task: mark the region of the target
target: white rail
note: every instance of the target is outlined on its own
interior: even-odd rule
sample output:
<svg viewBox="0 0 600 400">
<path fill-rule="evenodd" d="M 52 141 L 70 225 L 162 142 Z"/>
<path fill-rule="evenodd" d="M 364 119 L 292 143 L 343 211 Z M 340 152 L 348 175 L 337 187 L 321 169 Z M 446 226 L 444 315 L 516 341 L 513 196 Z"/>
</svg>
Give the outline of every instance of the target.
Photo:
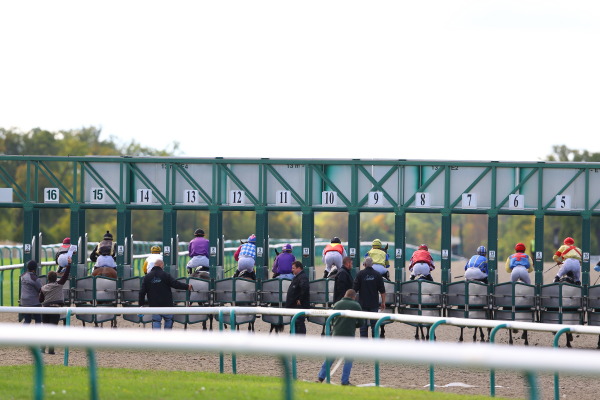
<svg viewBox="0 0 600 400">
<path fill-rule="evenodd" d="M 64 316 L 70 310 L 71 314 L 86 315 L 104 314 L 123 315 L 150 314 L 161 314 L 192 315 L 210 314 L 215 315 L 222 311 L 226 316 L 233 310 L 236 315 L 269 315 L 292 316 L 299 312 L 304 312 L 306 316 L 321 317 L 327 317 L 338 312 L 345 317 L 376 320 L 385 317 L 389 317 L 389 321 L 412 324 L 419 324 L 430 325 L 443 320 L 445 325 L 460 327 L 471 327 L 494 328 L 504 324 L 506 328 L 533 331 L 551 332 L 555 333 L 565 328 L 570 328 L 571 333 L 600 335 L 600 326 L 578 325 L 567 325 L 529 322 L 476 319 L 435 317 L 398 314 L 379 313 L 326 309 L 293 309 L 266 307 L 123 307 L 64 307 L 60 308 L 26 307 L 14 307 L 6 306 L 0 308 L 0 313 L 18 313 L 51 314 L 59 313 Z"/>
</svg>

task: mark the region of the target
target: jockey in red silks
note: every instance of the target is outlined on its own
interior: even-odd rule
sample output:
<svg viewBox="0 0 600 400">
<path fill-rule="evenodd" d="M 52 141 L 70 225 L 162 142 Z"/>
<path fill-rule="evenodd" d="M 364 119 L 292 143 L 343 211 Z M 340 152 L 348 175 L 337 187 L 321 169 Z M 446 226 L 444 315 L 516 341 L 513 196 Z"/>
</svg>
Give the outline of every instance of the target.
<svg viewBox="0 0 600 400">
<path fill-rule="evenodd" d="M 528 273 L 533 271 L 533 263 L 529 255 L 525 253 L 526 248 L 523 243 L 518 243 L 515 247 L 516 252 L 507 258 L 506 265 L 506 271 L 511 274 L 511 281 L 515 282 L 519 280 L 527 284 L 532 284 Z"/>
<path fill-rule="evenodd" d="M 343 257 L 347 257 L 346 251 L 341 243 L 340 238 L 334 237 L 331 241 L 331 243 L 325 246 L 322 256 L 323 256 L 323 262 L 326 265 L 324 275 L 326 279 L 334 265 L 338 270 L 342 267 L 342 263 Z"/>
<path fill-rule="evenodd" d="M 419 275 L 423 276 L 427 280 L 433 281 L 431 273 L 435 268 L 432 256 L 428 250 L 428 246 L 422 243 L 418 248 L 418 250 L 414 252 L 410 260 L 410 264 L 409 269 L 411 271 L 411 275 L 410 279 L 413 280 Z"/>
</svg>

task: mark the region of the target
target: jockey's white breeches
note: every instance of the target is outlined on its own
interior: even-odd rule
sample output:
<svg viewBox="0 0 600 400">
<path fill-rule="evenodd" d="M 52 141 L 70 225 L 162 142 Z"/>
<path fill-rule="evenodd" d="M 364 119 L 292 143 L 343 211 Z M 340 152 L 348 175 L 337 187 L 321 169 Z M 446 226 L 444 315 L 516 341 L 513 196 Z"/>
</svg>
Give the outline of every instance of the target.
<svg viewBox="0 0 600 400">
<path fill-rule="evenodd" d="M 430 273 L 430 268 L 429 264 L 425 263 L 416 263 L 415 265 L 414 263 L 411 273 L 412 276 L 425 275 L 429 275 Z"/>
<path fill-rule="evenodd" d="M 343 267 L 342 266 L 342 261 L 343 259 L 342 254 L 336 251 L 328 251 L 323 257 L 323 262 L 325 263 L 327 272 L 330 272 L 333 265 L 334 266 L 335 265 L 338 269 Z"/>
<path fill-rule="evenodd" d="M 108 267 L 117 268 L 117 266 L 115 260 L 110 256 L 109 255 L 105 256 L 100 255 L 97 259 L 95 267 Z"/>
<path fill-rule="evenodd" d="M 254 268 L 255 260 L 253 257 L 247 256 L 239 256 L 238 267 L 238 271 L 244 271 L 252 272 Z"/>
<path fill-rule="evenodd" d="M 203 255 L 198 255 L 193 257 L 188 261 L 188 262 L 186 267 L 195 269 L 198 267 L 209 267 L 209 258 Z"/>
<path fill-rule="evenodd" d="M 380 274 L 383 275 L 387 273 L 388 272 L 385 266 L 380 264 L 373 264 L 372 268 Z"/>
<path fill-rule="evenodd" d="M 464 276 L 465 280 L 479 280 L 487 278 L 488 275 L 486 274 L 478 268 L 474 267 L 469 267 L 465 272 Z"/>
<path fill-rule="evenodd" d="M 569 272 L 573 272 L 574 280 L 576 281 L 580 281 L 580 263 L 578 259 L 572 258 L 565 259 L 558 272 L 557 275 L 559 278 L 565 275 Z"/>
<path fill-rule="evenodd" d="M 519 280 L 527 284 L 531 284 L 531 282 L 529 274 L 526 267 L 524 266 L 516 266 L 512 269 L 511 276 L 511 282 L 515 282 Z"/>
</svg>

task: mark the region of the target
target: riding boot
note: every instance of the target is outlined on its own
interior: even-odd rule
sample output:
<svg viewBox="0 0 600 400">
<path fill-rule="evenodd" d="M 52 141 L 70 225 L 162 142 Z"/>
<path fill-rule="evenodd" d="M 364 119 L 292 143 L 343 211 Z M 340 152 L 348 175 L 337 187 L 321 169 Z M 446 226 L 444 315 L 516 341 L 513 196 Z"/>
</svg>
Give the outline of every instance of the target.
<svg viewBox="0 0 600 400">
<path fill-rule="evenodd" d="M 556 283 L 560 281 L 560 277 L 559 276 L 555 276 L 554 280 L 552 281 L 555 283 Z"/>
<path fill-rule="evenodd" d="M 238 277 L 241 271 L 239 270 L 237 270 L 234 274 L 233 276 L 234 278 Z"/>
<path fill-rule="evenodd" d="M 323 279 L 326 279 L 328 275 L 328 271 L 325 270 L 323 275 Z"/>
<path fill-rule="evenodd" d="M 414 280 L 415 279 L 415 275 L 411 275 L 410 280 Z"/>
</svg>

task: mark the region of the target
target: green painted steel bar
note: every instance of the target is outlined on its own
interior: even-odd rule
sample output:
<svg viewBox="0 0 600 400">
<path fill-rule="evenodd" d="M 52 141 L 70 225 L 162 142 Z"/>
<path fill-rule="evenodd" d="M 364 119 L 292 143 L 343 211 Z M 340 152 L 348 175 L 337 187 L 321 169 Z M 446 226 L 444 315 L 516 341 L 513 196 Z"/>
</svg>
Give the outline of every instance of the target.
<svg viewBox="0 0 600 400">
<path fill-rule="evenodd" d="M 64 366 L 68 366 L 69 362 L 69 347 L 65 347 L 64 354 L 64 360 L 63 362 Z M 72 312 L 70 308 L 68 308 L 66 313 L 65 320 L 65 324 L 67 327 L 70 326 L 70 321 Z"/>
<path fill-rule="evenodd" d="M 44 371 L 43 358 L 39 347 L 30 347 L 30 350 L 34 359 L 35 364 L 34 373 L 34 399 L 39 400 L 43 399 L 44 377 Z"/>
<path fill-rule="evenodd" d="M 495 343 L 495 337 L 497 333 L 500 329 L 504 329 L 510 326 L 507 324 L 500 324 L 493 328 L 491 332 L 490 331 L 489 339 L 490 343 Z M 490 372 L 490 395 L 491 397 L 495 397 L 495 369 L 491 369 Z"/>
<path fill-rule="evenodd" d="M 219 331 L 223 331 L 224 330 L 223 317 L 223 311 L 221 310 L 219 310 Z M 220 366 L 220 373 L 224 373 L 224 356 L 223 352 L 220 352 L 219 354 Z"/>
<path fill-rule="evenodd" d="M 284 400 L 293 400 L 293 382 L 291 370 L 289 357 L 283 356 L 280 358 L 284 371 Z"/>
<path fill-rule="evenodd" d="M 94 349 L 88 347 L 87 352 L 88 362 L 90 385 L 90 398 L 93 400 L 97 400 L 98 398 L 97 370 L 96 360 L 95 353 Z"/>
<path fill-rule="evenodd" d="M 554 377 L 554 398 L 555 400 L 559 400 L 560 398 L 559 378 L 559 374 L 555 372 Z M 560 337 L 563 333 L 567 333 L 570 332 L 570 328 L 567 327 L 560 330 L 555 334 L 553 342 L 553 347 L 558 349 L 559 345 L 559 341 Z"/>
<path fill-rule="evenodd" d="M 432 324 L 432 325 L 430 329 L 430 340 L 431 342 L 435 341 L 435 331 L 438 326 L 446 323 L 446 320 L 440 320 Z M 434 391 L 435 390 L 434 377 L 434 364 L 430 365 L 430 391 Z"/>
<path fill-rule="evenodd" d="M 290 325 L 290 335 L 294 335 L 296 334 L 295 330 L 295 326 L 296 320 L 300 317 L 305 315 L 305 311 L 302 311 L 297 313 L 291 318 Z M 292 375 L 294 380 L 297 379 L 297 372 L 296 357 L 294 354 L 292 357 Z"/>
<path fill-rule="evenodd" d="M 374 338 L 379 340 L 380 336 L 380 328 L 383 323 L 384 322 L 391 319 L 391 317 L 389 316 L 385 316 L 378 319 L 374 327 Z M 380 385 L 380 365 L 379 361 L 375 361 L 374 366 L 375 381 L 375 385 L 378 386 Z"/>
<path fill-rule="evenodd" d="M 539 394 L 536 375 L 532 372 L 525 372 L 525 377 L 529 384 L 530 389 L 529 392 L 529 399 L 532 400 L 536 400 L 539 398 Z"/>
<path fill-rule="evenodd" d="M 230 312 L 230 330 L 235 333 L 236 327 L 236 320 L 235 311 L 233 308 Z M 233 374 L 237 374 L 237 363 L 236 354 L 232 352 L 232 370 Z"/>
<path fill-rule="evenodd" d="M 339 312 L 338 312 L 331 314 L 327 319 L 325 325 L 325 335 L 327 336 L 331 336 L 331 324 L 333 319 L 342 314 Z M 330 374 L 331 360 L 327 359 L 326 362 L 326 377 L 327 383 L 330 383 Z"/>
</svg>

